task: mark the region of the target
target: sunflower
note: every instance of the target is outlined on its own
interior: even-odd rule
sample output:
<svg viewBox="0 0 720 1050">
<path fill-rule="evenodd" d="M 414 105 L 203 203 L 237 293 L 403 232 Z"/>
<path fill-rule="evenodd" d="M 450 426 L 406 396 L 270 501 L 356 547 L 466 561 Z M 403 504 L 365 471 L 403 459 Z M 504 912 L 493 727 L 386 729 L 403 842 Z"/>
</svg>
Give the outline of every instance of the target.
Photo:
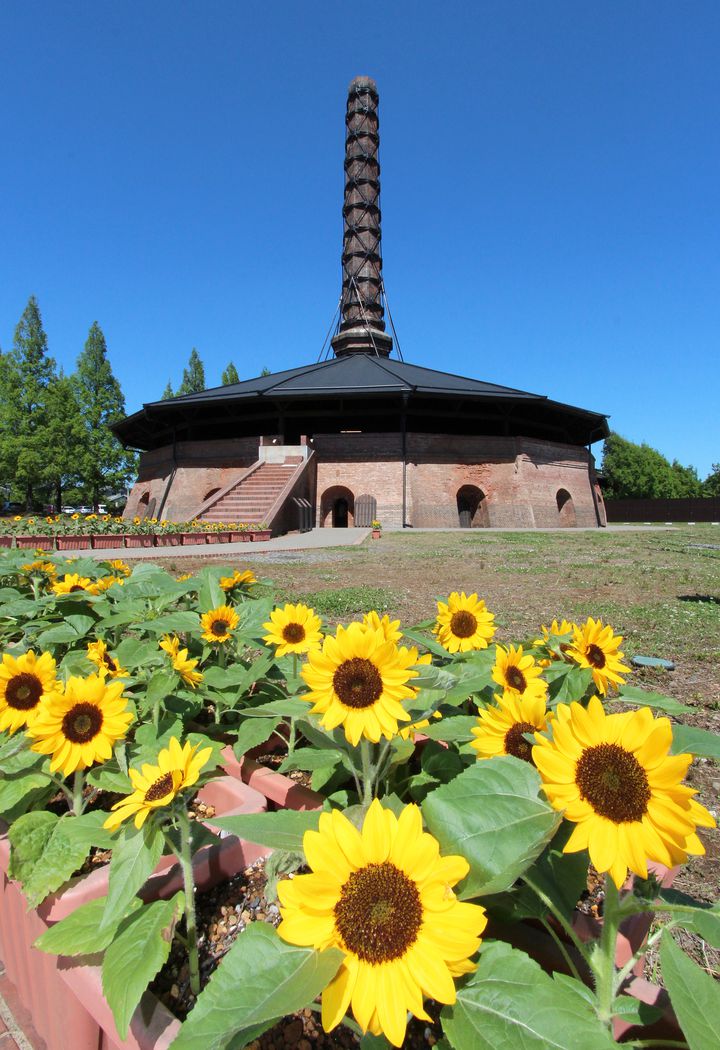
<svg viewBox="0 0 720 1050">
<path fill-rule="evenodd" d="M 192 579 L 192 573 L 185 573 L 180 575 L 176 578 L 176 582 L 183 582 L 187 580 Z"/>
<path fill-rule="evenodd" d="M 449 596 L 447 603 L 437 602 L 438 616 L 433 632 L 445 649 L 452 653 L 486 649 L 495 632 L 494 615 L 487 610 L 484 600 L 479 600 L 476 592 L 468 596 L 464 593 L 452 592 Z"/>
<path fill-rule="evenodd" d="M 543 670 L 528 653 L 524 655 L 522 646 L 515 647 L 511 644 L 508 649 L 498 645 L 496 649 L 496 661 L 492 670 L 492 679 L 505 690 L 503 695 L 521 698 L 532 697 L 544 701 L 547 694 L 547 684 L 540 676 Z"/>
<path fill-rule="evenodd" d="M 128 676 L 128 671 L 122 668 L 114 657 L 110 656 L 105 641 L 101 639 L 87 644 L 87 659 L 97 665 L 99 675 L 104 678 L 105 677 L 115 678 Z"/>
<path fill-rule="evenodd" d="M 382 630 L 385 640 L 397 643 L 403 638 L 400 628 L 400 619 L 391 621 L 387 614 L 381 618 L 377 612 L 373 610 L 363 615 L 363 623 L 367 626 L 374 630 Z"/>
<path fill-rule="evenodd" d="M 159 645 L 171 658 L 173 669 L 177 671 L 184 682 L 194 688 L 203 680 L 203 674 L 195 669 L 199 661 L 198 659 L 188 659 L 188 648 L 180 649 L 179 639 L 175 636 L 164 636 Z"/>
<path fill-rule="evenodd" d="M 111 757 L 114 742 L 124 737 L 134 715 L 127 709 L 127 699 L 121 695 L 125 684 L 120 681 L 106 682 L 102 675 L 92 675 L 87 678 L 70 677 L 66 683 L 64 693 L 54 692 L 47 697 L 39 714 L 28 730 L 28 735 L 36 741 L 30 746 L 37 752 L 51 755 L 50 772 L 60 771 L 66 776 L 97 761 L 104 761 Z"/>
<path fill-rule="evenodd" d="M 0 666 L 0 731 L 8 731 L 12 734 L 19 728 L 32 725 L 41 709 L 42 700 L 61 686 L 56 677 L 56 662 L 49 652 L 43 652 L 38 658 L 32 650 L 15 658 L 8 654 L 4 654 Z"/>
<path fill-rule="evenodd" d="M 89 578 L 81 576 L 77 574 L 65 574 L 62 580 L 58 580 L 52 584 L 52 590 L 57 595 L 68 594 L 78 592 L 93 593 L 95 585 Z"/>
<path fill-rule="evenodd" d="M 418 661 L 417 649 L 397 648 L 394 643 L 385 641 L 382 631 L 372 631 L 360 623 L 351 623 L 348 627 L 338 626 L 335 636 L 325 636 L 322 651 L 311 651 L 301 673 L 311 691 L 302 698 L 315 705 L 311 711 L 322 713 L 321 724 L 330 731 L 343 723 L 346 738 L 355 746 L 362 736 L 376 743 L 383 736 L 389 739 L 398 732 L 398 721 L 410 721 L 410 716 L 402 706 L 401 701 L 414 695 L 414 690 L 406 683 L 419 673 L 412 668 Z"/>
<path fill-rule="evenodd" d="M 239 625 L 239 618 L 234 609 L 226 605 L 222 605 L 215 609 L 211 610 L 202 616 L 200 620 L 200 625 L 203 629 L 202 638 L 210 642 L 225 643 L 231 636 L 231 632 Z"/>
<path fill-rule="evenodd" d="M 129 769 L 129 776 L 135 791 L 113 805 L 111 814 L 104 823 L 103 828 L 114 830 L 125 820 L 133 816 L 136 828 L 141 828 L 152 810 L 169 805 L 180 791 L 195 784 L 203 767 L 212 753 L 211 746 L 199 751 L 200 744 L 193 746 L 187 741 L 182 748 L 177 738 L 171 737 L 168 747 L 159 752 L 156 766 L 144 764 L 141 773 L 135 769 Z"/>
<path fill-rule="evenodd" d="M 693 757 L 689 754 L 669 755 L 673 732 L 668 717 L 654 718 L 650 708 L 607 715 L 599 698 L 593 696 L 586 710 L 580 703 L 559 704 L 553 722 L 553 740 L 539 736 L 532 757 L 543 779 L 544 790 L 551 804 L 576 826 L 563 850 L 568 853 L 588 849 L 591 861 L 599 872 L 609 872 L 618 888 L 625 882 L 628 869 L 646 879 L 648 859 L 672 867 L 686 861 L 688 854 L 705 854 L 705 849 L 696 833 L 696 826 L 715 827 L 713 816 L 693 798 L 695 790 L 681 783 Z"/>
<path fill-rule="evenodd" d="M 541 624 L 542 638 L 537 638 L 533 640 L 533 646 L 538 647 L 548 646 L 554 639 L 571 634 L 576 628 L 576 624 L 563 618 L 559 621 L 554 618 L 549 628 L 545 624 Z"/>
<path fill-rule="evenodd" d="M 130 576 L 132 571 L 129 565 L 120 559 L 113 559 L 106 563 L 112 570 L 115 576 L 121 575 L 126 577 Z"/>
<path fill-rule="evenodd" d="M 620 672 L 630 672 L 630 668 L 621 662 L 625 655 L 619 649 L 623 637 L 614 635 L 612 627 L 608 625 L 604 626 L 601 619 L 596 621 L 589 617 L 585 624 L 575 626 L 571 645 L 565 650 L 568 656 L 582 667 L 587 667 L 591 669 L 594 682 L 598 690 L 605 696 L 609 684 L 621 684 L 625 681 Z"/>
<path fill-rule="evenodd" d="M 21 570 L 31 575 L 43 575 L 49 578 L 54 578 L 57 574 L 57 570 L 53 563 L 48 561 L 44 561 L 41 559 L 37 559 L 32 562 L 21 566 Z"/>
<path fill-rule="evenodd" d="M 242 572 L 236 569 L 232 576 L 226 577 L 221 577 L 219 581 L 221 588 L 226 591 L 232 590 L 237 587 L 250 586 L 258 582 L 253 570 L 246 570 Z"/>
<path fill-rule="evenodd" d="M 287 604 L 282 608 L 275 608 L 270 615 L 270 621 L 262 625 L 269 633 L 262 638 L 266 645 L 275 645 L 277 658 L 290 653 L 298 655 L 319 649 L 322 643 L 321 621 L 312 608 L 300 603 L 296 605 Z"/>
<path fill-rule="evenodd" d="M 478 725 L 471 730 L 475 738 L 470 745 L 478 751 L 477 759 L 488 759 L 498 755 L 510 755 L 532 763 L 532 746 L 525 738 L 525 734 L 546 730 L 553 715 L 546 710 L 545 696 L 529 695 L 522 696 L 505 692 L 504 696 L 496 695 L 496 704 L 479 711 Z"/>
<path fill-rule="evenodd" d="M 322 1024 L 327 1033 L 337 1026 L 350 1006 L 361 1030 L 383 1035 L 399 1048 L 404 1041 L 408 1010 L 424 1021 L 432 1020 L 423 1008 L 423 995 L 448 1004 L 456 1002 L 454 978 L 475 970 L 470 958 L 477 950 L 487 921 L 482 906 L 458 901 L 451 888 L 468 873 L 469 865 L 461 856 L 440 857 L 437 840 L 423 831 L 420 811 L 416 805 L 406 805 L 399 817 L 375 800 L 367 811 L 361 832 L 338 810 L 320 814 L 319 830 L 305 832 L 303 846 L 311 872 L 278 883 L 282 919 L 277 932 L 288 943 L 320 949 L 335 947 L 346 953 L 342 965 L 322 995 Z"/>
</svg>

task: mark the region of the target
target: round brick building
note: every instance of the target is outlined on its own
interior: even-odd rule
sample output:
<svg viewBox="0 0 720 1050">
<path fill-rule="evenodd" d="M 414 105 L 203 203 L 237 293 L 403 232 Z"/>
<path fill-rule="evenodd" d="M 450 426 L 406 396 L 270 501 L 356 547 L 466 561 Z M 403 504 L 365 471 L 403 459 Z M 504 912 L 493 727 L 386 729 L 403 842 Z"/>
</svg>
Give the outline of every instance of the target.
<svg viewBox="0 0 720 1050">
<path fill-rule="evenodd" d="M 608 436 L 606 416 L 556 402 L 544 396 L 417 366 L 393 357 L 393 340 L 385 326 L 385 299 L 382 273 L 377 93 L 373 80 L 362 76 L 351 83 L 347 102 L 342 290 L 338 327 L 331 342 L 333 357 L 317 363 L 186 396 L 147 404 L 113 428 L 123 444 L 142 451 L 138 478 L 129 497 L 125 516 L 144 515 L 175 520 L 267 522 L 275 534 L 310 524 L 322 527 L 367 526 L 376 517 L 387 527 L 598 527 L 607 523 L 589 444 Z"/>
</svg>

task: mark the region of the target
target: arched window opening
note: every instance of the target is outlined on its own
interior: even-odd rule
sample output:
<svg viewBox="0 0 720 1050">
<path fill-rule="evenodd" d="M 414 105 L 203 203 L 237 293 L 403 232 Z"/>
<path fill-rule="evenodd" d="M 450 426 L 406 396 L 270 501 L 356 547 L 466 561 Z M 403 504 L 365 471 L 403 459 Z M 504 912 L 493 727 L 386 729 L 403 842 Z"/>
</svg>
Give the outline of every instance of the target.
<svg viewBox="0 0 720 1050">
<path fill-rule="evenodd" d="M 558 510 L 559 522 L 562 527 L 576 527 L 576 515 L 573 500 L 571 495 L 566 489 L 560 489 L 556 494 L 556 501 Z"/>
<path fill-rule="evenodd" d="M 354 496 L 351 490 L 344 486 L 332 486 L 323 493 L 321 501 L 320 526 L 327 528 L 345 528 L 354 526 L 355 510 L 355 503 Z"/>
<path fill-rule="evenodd" d="M 460 528 L 471 528 L 488 527 L 489 523 L 486 497 L 481 489 L 473 485 L 464 485 L 458 491 L 456 497 L 459 524 Z"/>
</svg>

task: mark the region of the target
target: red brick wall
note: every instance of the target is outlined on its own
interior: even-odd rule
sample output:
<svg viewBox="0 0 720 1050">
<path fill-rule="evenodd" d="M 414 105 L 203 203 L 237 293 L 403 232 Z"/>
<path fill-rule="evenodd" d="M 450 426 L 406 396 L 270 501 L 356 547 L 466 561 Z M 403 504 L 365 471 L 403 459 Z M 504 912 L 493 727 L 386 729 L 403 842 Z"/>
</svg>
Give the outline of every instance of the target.
<svg viewBox="0 0 720 1050">
<path fill-rule="evenodd" d="M 592 460 L 585 448 L 518 438 L 407 434 L 406 523 L 415 527 L 458 528 L 457 492 L 462 486 L 474 486 L 485 495 L 473 524 L 497 527 L 555 527 L 571 525 L 597 527 L 598 519 L 591 483 L 595 479 Z M 316 524 L 329 526 L 334 487 L 340 487 L 349 493 L 351 525 L 354 500 L 364 493 L 377 499 L 377 516 L 386 527 L 400 527 L 403 523 L 403 477 L 401 436 L 397 434 L 350 433 L 346 434 L 315 434 L 313 442 L 316 464 Z M 171 520 L 187 520 L 195 513 L 210 489 L 224 487 L 257 459 L 259 439 L 249 438 L 235 441 L 182 443 L 176 449 L 177 470 L 162 514 Z M 139 478 L 128 501 L 126 516 L 135 516 L 143 492 L 156 499 L 156 514 L 173 468 L 172 446 L 142 455 Z M 569 493 L 572 501 L 560 515 L 556 496 L 561 489 Z"/>
<path fill-rule="evenodd" d="M 190 520 L 202 503 L 210 490 L 226 487 L 258 458 L 259 438 L 243 438 L 230 441 L 179 442 L 175 451 L 176 472 L 162 512 L 164 518 L 175 521 Z M 163 496 L 173 471 L 173 446 L 166 446 L 141 455 L 138 479 L 130 494 L 124 516 L 129 519 L 141 512 L 141 499 L 146 492 L 150 500 L 155 499 L 155 517 L 159 512 Z"/>
</svg>

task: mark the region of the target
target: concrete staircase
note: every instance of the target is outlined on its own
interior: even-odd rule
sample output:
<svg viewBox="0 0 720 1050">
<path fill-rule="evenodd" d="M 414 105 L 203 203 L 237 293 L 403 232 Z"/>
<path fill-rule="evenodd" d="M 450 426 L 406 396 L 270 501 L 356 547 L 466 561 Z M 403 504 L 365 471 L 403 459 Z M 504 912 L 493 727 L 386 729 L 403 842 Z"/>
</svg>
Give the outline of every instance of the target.
<svg viewBox="0 0 720 1050">
<path fill-rule="evenodd" d="M 260 523 L 265 522 L 271 509 L 276 502 L 286 484 L 298 469 L 298 463 L 280 464 L 262 462 L 255 470 L 226 492 L 205 511 L 199 515 L 202 520 L 211 522 Z"/>
</svg>

